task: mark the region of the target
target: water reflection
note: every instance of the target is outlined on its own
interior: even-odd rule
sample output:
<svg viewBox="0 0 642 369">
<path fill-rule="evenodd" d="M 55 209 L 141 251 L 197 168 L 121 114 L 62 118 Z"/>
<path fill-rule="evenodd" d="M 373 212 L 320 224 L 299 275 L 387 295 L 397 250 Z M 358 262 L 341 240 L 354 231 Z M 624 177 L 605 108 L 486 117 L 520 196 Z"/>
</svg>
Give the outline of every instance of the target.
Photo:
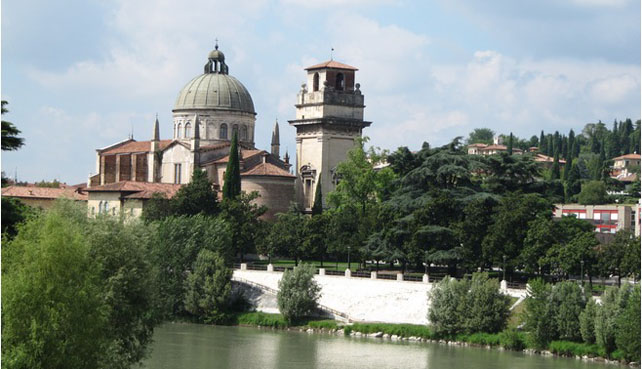
<svg viewBox="0 0 642 369">
<path fill-rule="evenodd" d="M 270 368 L 288 369 L 311 368 L 365 368 L 369 367 L 411 369 L 462 369 L 466 368 L 501 369 L 551 368 L 555 369 L 578 368 L 610 368 L 603 364 L 587 363 L 573 359 L 530 356 L 516 352 L 447 346 L 412 342 L 394 342 L 377 339 L 342 337 L 326 334 L 312 334 L 241 327 L 219 327 L 179 323 L 168 323 L 156 329 L 152 355 L 145 363 L 146 368 L 174 369 L 185 368 L 195 369 L 206 368 L 210 369 L 237 368 L 257 369 Z"/>
</svg>

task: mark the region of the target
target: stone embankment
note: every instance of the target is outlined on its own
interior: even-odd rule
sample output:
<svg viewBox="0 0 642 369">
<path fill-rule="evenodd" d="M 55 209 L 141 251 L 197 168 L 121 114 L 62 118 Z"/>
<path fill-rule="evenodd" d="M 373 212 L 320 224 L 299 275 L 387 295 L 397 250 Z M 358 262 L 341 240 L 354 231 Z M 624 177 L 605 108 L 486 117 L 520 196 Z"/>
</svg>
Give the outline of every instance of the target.
<svg viewBox="0 0 642 369">
<path fill-rule="evenodd" d="M 427 324 L 427 312 L 429 308 L 427 295 L 434 283 L 428 283 L 426 278 L 421 281 L 404 281 L 402 276 L 393 280 L 379 279 L 374 273 L 371 278 L 359 278 L 352 276 L 348 272 L 344 275 L 326 275 L 322 269 L 319 274 L 315 276 L 315 280 L 321 288 L 321 296 L 319 303 L 322 310 L 338 320 L 354 322 L 373 322 L 392 323 Z M 248 270 L 243 265 L 240 269 L 234 270 L 233 279 L 239 287 L 243 288 L 258 311 L 273 313 L 278 312 L 275 295 L 278 290 L 278 283 L 284 273 L 276 272 L 270 267 L 268 271 Z M 509 295 L 522 299 L 525 295 L 525 290 L 507 288 L 502 284 L 503 290 Z"/>
</svg>

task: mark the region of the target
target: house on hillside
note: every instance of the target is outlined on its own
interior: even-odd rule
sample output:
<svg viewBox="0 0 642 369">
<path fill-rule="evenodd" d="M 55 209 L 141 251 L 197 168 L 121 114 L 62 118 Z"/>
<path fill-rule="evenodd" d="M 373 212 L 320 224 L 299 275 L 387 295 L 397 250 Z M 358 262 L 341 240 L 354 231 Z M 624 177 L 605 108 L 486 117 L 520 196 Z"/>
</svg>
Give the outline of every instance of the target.
<svg viewBox="0 0 642 369">
<path fill-rule="evenodd" d="M 17 198 L 27 205 L 43 209 L 47 209 L 53 206 L 54 202 L 58 199 L 68 199 L 83 203 L 88 202 L 88 193 L 84 190 L 85 183 L 71 186 L 62 183 L 59 188 L 43 187 L 39 187 L 33 184 L 28 184 L 25 186 L 14 185 L 2 188 L 2 197 Z"/>
</svg>

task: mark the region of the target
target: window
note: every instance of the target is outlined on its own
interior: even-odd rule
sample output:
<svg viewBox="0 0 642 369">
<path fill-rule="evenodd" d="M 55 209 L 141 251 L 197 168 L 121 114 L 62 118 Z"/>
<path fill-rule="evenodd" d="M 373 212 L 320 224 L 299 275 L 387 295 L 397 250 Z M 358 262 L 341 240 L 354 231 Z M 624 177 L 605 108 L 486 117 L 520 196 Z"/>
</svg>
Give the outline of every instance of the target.
<svg viewBox="0 0 642 369">
<path fill-rule="evenodd" d="M 185 125 L 185 133 L 184 138 L 191 138 L 191 125 L 188 121 Z"/>
<path fill-rule="evenodd" d="M 233 138 L 235 133 L 236 134 L 238 138 L 238 131 L 239 129 L 237 124 L 234 124 L 233 127 L 232 132 L 232 136 Z"/>
<path fill-rule="evenodd" d="M 100 201 L 98 207 L 98 213 L 100 214 L 102 212 L 103 206 L 103 201 Z"/>
<path fill-rule="evenodd" d="M 109 205 L 108 201 L 105 201 L 104 204 L 103 212 L 106 214 L 107 214 L 109 209 Z"/>
<path fill-rule="evenodd" d="M 221 123 L 219 135 L 219 139 L 227 139 L 228 135 L 227 136 L 227 131 L 228 129 L 227 124 L 223 123 L 222 125 Z"/>
<path fill-rule="evenodd" d="M 315 73 L 313 79 L 313 91 L 318 91 L 319 89 L 319 74 L 317 73 Z"/>
<path fill-rule="evenodd" d="M 175 138 L 177 139 L 181 138 L 182 125 L 180 122 L 177 127 L 176 133 L 176 137 Z"/>
<path fill-rule="evenodd" d="M 241 140 L 246 141 L 248 140 L 248 130 L 247 126 L 242 126 L 241 135 Z"/>
<path fill-rule="evenodd" d="M 344 77 L 343 73 L 338 73 L 336 77 L 335 89 L 338 90 L 344 90 L 345 80 L 344 82 Z"/>
<path fill-rule="evenodd" d="M 180 184 L 181 182 L 181 164 L 174 164 L 174 183 L 176 184 Z"/>
</svg>

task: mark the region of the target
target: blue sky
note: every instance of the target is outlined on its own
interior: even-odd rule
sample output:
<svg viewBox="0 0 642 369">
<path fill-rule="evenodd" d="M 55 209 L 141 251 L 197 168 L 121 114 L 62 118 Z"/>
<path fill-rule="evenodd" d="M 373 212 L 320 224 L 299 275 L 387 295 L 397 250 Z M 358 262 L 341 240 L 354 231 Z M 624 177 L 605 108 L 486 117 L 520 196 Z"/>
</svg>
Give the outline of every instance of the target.
<svg viewBox="0 0 642 369">
<path fill-rule="evenodd" d="M 263 0 L 245 1 L 189 0 L 185 1 L 69 0 L 64 2 L 7 0 L 2 2 L 2 99 L 9 101 L 9 113 L 2 118 L 15 123 L 23 132 L 27 144 L 17 152 L 2 152 L 2 170 L 12 177 L 17 169 L 19 179 L 30 181 L 58 179 L 70 183 L 84 182 L 90 173 L 95 173 L 95 150 L 126 138 L 132 129 L 137 140 L 149 140 L 155 115 L 159 114 L 162 138 L 171 136 L 171 110 L 179 90 L 200 72 L 217 37 L 231 71 L 251 92 L 257 111 L 256 146 L 268 149 L 273 120 L 280 119 L 282 150 L 294 151 L 295 129 L 287 125 L 287 119 L 293 119 L 296 94 L 305 78 L 304 67 L 329 59 L 331 47 L 335 47 L 334 59 L 358 67 L 357 79 L 366 98 L 366 119 L 374 122 L 365 132 L 373 145 L 392 150 L 399 146 L 419 147 L 423 141 L 440 146 L 456 136 L 466 136 L 473 128 L 488 127 L 499 133 L 511 132 L 523 138 L 538 135 L 540 130 L 567 132 L 591 122 L 640 117 L 640 1 L 630 0 L 449 1 L 357 0 Z"/>
</svg>

